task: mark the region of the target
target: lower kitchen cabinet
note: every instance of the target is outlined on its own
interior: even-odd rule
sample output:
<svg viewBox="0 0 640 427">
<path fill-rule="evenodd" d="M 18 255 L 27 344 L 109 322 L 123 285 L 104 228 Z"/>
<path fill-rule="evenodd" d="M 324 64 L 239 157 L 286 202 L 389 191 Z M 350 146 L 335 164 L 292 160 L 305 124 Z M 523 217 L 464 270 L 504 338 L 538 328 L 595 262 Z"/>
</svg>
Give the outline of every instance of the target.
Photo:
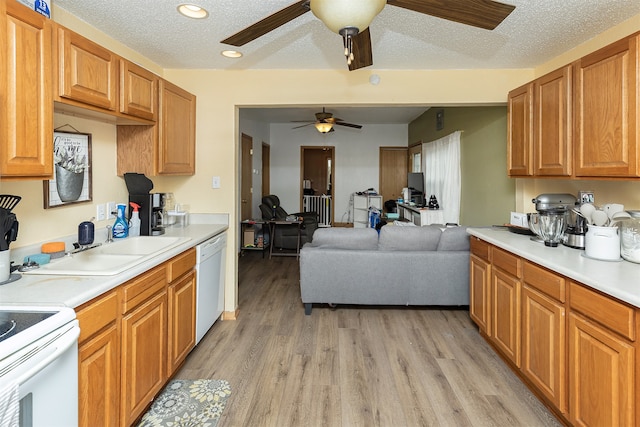
<svg viewBox="0 0 640 427">
<path fill-rule="evenodd" d="M 186 358 L 189 353 L 195 346 L 196 326 L 196 319 L 195 315 L 196 307 L 196 288 L 195 271 L 192 271 L 183 276 L 174 283 L 170 283 L 168 289 L 169 312 L 168 369 L 167 375 L 170 376 L 175 372 Z"/>
<path fill-rule="evenodd" d="M 637 337 L 640 326 L 640 309 L 579 283 L 488 243 L 481 258 L 475 250 L 472 236 L 470 291 L 477 293 L 486 271 L 490 271 L 490 332 L 484 335 L 513 370 L 524 378 L 526 383 L 554 412 L 565 424 L 577 426 L 640 426 L 637 396 L 640 387 L 638 351 L 640 347 Z M 482 298 L 472 298 L 470 302 L 470 316 L 482 333 L 485 326 L 480 313 L 487 309 Z"/>
<path fill-rule="evenodd" d="M 490 325 L 490 282 L 491 278 L 490 273 L 490 264 L 478 256 L 472 253 L 470 259 L 470 316 L 485 334 L 490 334 L 491 329 Z"/>
<path fill-rule="evenodd" d="M 570 397 L 570 419 L 573 425 L 590 426 L 633 426 L 636 395 L 634 384 L 634 347 L 604 328 L 578 315 L 570 313 L 569 326 Z"/>
<path fill-rule="evenodd" d="M 525 375 L 562 413 L 566 413 L 566 404 L 565 377 L 566 373 L 565 308 L 559 303 L 528 286 L 524 286 L 522 297 L 522 371 Z"/>
<path fill-rule="evenodd" d="M 166 381 L 167 317 L 166 270 L 163 266 L 149 272 L 123 286 L 123 304 L 125 312 L 122 321 L 122 366 L 121 370 L 122 388 L 121 411 L 121 425 L 126 426 L 130 425 L 141 415 L 153 398 L 161 389 Z"/>
<path fill-rule="evenodd" d="M 79 399 L 79 427 L 115 427 L 119 425 L 120 379 L 120 328 L 118 316 L 118 291 L 112 291 L 76 309 L 81 332 L 79 339 L 79 369 L 78 373 L 79 383 L 78 391 Z"/>
<path fill-rule="evenodd" d="M 119 353 L 119 331 L 116 325 L 112 325 L 100 333 L 90 341 L 79 347 L 79 425 L 89 427 L 107 426 L 114 427 L 119 426 L 119 403 L 120 395 L 119 366 L 120 362 Z"/>
<path fill-rule="evenodd" d="M 521 283 L 517 278 L 513 277 L 498 269 L 492 269 L 491 276 L 491 339 L 495 346 L 510 360 L 517 366 L 520 367 L 520 319 L 521 315 L 520 302 Z"/>
</svg>

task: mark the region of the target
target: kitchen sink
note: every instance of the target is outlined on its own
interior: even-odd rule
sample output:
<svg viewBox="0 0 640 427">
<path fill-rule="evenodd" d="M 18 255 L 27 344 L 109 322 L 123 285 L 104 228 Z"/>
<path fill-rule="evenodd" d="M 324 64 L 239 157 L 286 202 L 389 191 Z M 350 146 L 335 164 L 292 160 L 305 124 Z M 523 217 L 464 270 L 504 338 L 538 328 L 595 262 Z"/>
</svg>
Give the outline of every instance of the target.
<svg viewBox="0 0 640 427">
<path fill-rule="evenodd" d="M 147 255 L 162 252 L 175 246 L 179 243 L 184 242 L 185 238 L 175 237 L 153 236 L 136 236 L 114 241 L 113 243 L 104 244 L 96 248 L 90 250 L 90 252 L 95 253 L 113 255 Z"/>
<path fill-rule="evenodd" d="M 118 274 L 178 245 L 191 239 L 190 238 L 178 237 L 146 236 L 138 236 L 120 240 L 83 251 L 77 252 L 43 265 L 36 269 L 24 272 L 24 274 L 57 275 L 104 276 Z"/>
</svg>

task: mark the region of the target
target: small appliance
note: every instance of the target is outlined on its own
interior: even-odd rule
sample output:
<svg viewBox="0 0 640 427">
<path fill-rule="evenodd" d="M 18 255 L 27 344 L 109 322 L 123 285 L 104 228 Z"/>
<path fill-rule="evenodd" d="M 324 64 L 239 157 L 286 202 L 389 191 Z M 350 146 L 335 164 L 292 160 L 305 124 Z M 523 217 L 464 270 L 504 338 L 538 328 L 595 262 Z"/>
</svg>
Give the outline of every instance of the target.
<svg viewBox="0 0 640 427">
<path fill-rule="evenodd" d="M 556 247 L 562 241 L 568 220 L 568 215 L 571 209 L 575 207 L 577 201 L 576 197 L 570 194 L 560 194 L 549 193 L 545 194 L 541 194 L 532 200 L 538 213 L 539 223 L 539 235 L 544 242 L 545 246 Z"/>
<path fill-rule="evenodd" d="M 165 233 L 166 203 L 169 193 L 149 193 L 153 188 L 153 182 L 143 174 L 133 173 L 125 173 L 124 177 L 129 193 L 129 204 L 134 203 L 139 206 L 140 228 L 140 235 L 145 236 L 161 235 Z M 130 209 L 129 218 L 131 217 L 132 209 Z"/>
</svg>

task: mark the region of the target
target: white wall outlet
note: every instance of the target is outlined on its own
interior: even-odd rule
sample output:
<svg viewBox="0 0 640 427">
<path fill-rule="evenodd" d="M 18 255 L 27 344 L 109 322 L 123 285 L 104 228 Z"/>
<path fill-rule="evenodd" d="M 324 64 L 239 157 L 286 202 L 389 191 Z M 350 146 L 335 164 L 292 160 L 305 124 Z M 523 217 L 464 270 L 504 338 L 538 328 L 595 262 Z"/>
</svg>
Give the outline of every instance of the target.
<svg viewBox="0 0 640 427">
<path fill-rule="evenodd" d="M 104 204 L 97 204 L 96 207 L 96 219 L 97 221 L 101 221 L 106 219 L 106 205 Z"/>
<path fill-rule="evenodd" d="M 116 209 L 117 209 L 115 201 L 111 201 L 107 203 L 107 219 L 115 219 L 116 215 Z"/>
<path fill-rule="evenodd" d="M 214 176 L 212 179 L 212 188 L 216 189 L 220 188 L 221 185 L 220 178 L 219 176 Z"/>
</svg>

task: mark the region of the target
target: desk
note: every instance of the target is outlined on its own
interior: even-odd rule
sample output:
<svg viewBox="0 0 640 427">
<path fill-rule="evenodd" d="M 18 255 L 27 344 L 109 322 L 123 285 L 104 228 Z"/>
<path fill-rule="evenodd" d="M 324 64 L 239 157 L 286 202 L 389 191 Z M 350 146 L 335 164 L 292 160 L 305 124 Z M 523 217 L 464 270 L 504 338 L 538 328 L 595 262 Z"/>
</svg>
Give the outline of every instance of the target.
<svg viewBox="0 0 640 427">
<path fill-rule="evenodd" d="M 434 224 L 444 224 L 444 211 L 441 209 L 434 210 L 436 209 L 421 208 L 402 203 L 397 204 L 400 215 L 400 217 L 412 222 L 416 225 L 420 226 Z"/>
<path fill-rule="evenodd" d="M 298 258 L 300 253 L 301 233 L 302 220 L 294 220 L 290 221 L 286 220 L 265 220 L 269 225 L 270 246 L 269 247 L 269 257 L 276 256 L 294 256 Z M 280 252 L 274 253 L 273 251 L 275 231 L 276 227 L 281 226 L 293 226 L 297 226 L 297 244 L 295 252 Z"/>
</svg>

